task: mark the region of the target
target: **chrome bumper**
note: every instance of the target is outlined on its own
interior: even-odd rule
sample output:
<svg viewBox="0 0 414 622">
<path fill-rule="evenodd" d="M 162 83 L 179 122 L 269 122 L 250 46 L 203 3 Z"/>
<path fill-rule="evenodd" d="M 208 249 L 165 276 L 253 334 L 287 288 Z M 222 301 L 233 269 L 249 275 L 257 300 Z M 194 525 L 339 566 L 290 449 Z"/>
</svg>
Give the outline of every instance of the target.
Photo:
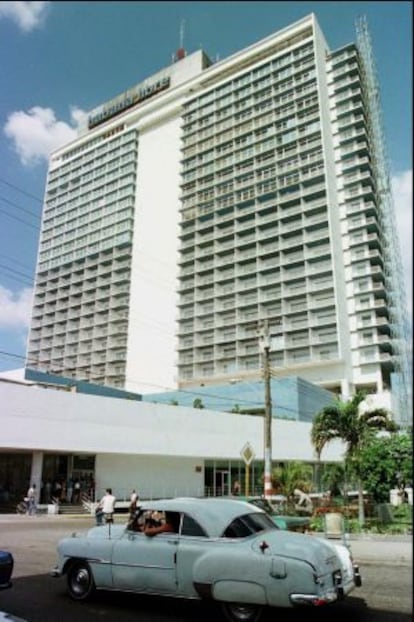
<svg viewBox="0 0 414 622">
<path fill-rule="evenodd" d="M 315 594 L 306 594 L 296 593 L 290 594 L 290 603 L 295 606 L 299 605 L 322 606 L 342 599 L 356 587 L 361 587 L 362 583 L 362 579 L 359 570 L 359 566 L 353 563 L 353 577 L 345 583 L 340 579 L 340 574 L 336 579 L 336 583 L 334 588 L 326 592 L 319 595 Z"/>
<path fill-rule="evenodd" d="M 290 595 L 290 600 L 292 605 L 297 606 L 301 605 L 320 606 L 328 604 L 334 602 L 338 600 L 338 595 L 336 591 L 328 592 L 322 595 L 310 594 L 302 594 L 298 593 Z"/>
</svg>

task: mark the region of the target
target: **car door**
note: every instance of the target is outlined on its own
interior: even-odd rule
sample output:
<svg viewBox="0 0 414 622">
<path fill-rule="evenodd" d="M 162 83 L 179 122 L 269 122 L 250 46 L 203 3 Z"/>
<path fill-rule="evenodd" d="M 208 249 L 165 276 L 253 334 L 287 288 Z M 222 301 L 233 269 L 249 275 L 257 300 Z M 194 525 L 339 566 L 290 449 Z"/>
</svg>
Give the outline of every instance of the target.
<svg viewBox="0 0 414 622">
<path fill-rule="evenodd" d="M 176 561 L 178 542 L 178 535 L 173 533 L 161 533 L 151 537 L 139 532 L 133 532 L 126 530 L 124 536 L 113 545 L 112 567 L 113 587 L 117 589 L 166 594 L 173 594 L 177 591 Z"/>
</svg>

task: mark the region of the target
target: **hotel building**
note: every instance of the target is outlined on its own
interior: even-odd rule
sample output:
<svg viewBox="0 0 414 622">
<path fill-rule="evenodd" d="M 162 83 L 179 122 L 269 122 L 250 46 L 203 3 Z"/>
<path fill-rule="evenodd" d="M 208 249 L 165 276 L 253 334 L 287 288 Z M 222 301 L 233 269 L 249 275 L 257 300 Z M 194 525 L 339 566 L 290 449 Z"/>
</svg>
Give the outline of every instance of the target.
<svg viewBox="0 0 414 622">
<path fill-rule="evenodd" d="M 377 395 L 391 390 L 393 413 L 404 423 L 411 412 L 411 381 L 399 247 L 396 235 L 372 49 L 364 20 L 357 22 L 357 41 L 331 52 L 313 14 L 214 64 L 202 50 L 188 55 L 180 48 L 172 64 L 92 112 L 75 140 L 52 154 L 48 174 L 26 367 L 144 393 L 238 381 L 254 382 L 262 376 L 262 339 L 268 340 L 271 369 L 279 376 L 297 376 L 347 398 L 358 388 Z"/>
</svg>

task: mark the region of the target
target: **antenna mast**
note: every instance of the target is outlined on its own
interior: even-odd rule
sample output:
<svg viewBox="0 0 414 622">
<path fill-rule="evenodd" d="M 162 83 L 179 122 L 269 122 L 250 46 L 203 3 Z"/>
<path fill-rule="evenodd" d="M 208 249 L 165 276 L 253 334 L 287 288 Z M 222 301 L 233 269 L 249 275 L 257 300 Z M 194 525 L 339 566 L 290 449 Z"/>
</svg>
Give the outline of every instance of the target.
<svg viewBox="0 0 414 622">
<path fill-rule="evenodd" d="M 180 42 L 179 44 L 180 46 L 176 52 L 175 57 L 175 61 L 177 61 L 181 60 L 186 56 L 186 52 L 183 46 L 184 44 L 184 29 L 185 21 L 183 18 L 180 23 Z"/>
<path fill-rule="evenodd" d="M 180 25 L 180 42 L 179 46 L 182 50 L 184 47 L 184 35 L 185 21 L 186 20 L 182 19 Z"/>
</svg>

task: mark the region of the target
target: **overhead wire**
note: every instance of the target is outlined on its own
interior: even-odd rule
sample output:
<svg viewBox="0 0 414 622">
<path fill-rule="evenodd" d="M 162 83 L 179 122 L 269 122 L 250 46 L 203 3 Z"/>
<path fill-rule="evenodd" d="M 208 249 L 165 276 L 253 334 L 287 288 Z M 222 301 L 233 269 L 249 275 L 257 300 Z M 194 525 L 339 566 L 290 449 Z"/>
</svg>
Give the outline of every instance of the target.
<svg viewBox="0 0 414 622">
<path fill-rule="evenodd" d="M 39 203 L 43 203 L 42 199 L 23 190 L 19 187 L 7 181 L 2 178 L 0 178 L 0 182 L 16 190 L 30 198 L 31 198 L 39 202 Z"/>
<path fill-rule="evenodd" d="M 253 400 L 246 398 L 239 398 L 235 403 L 235 396 L 222 395 L 205 391 L 198 391 L 195 389 L 179 389 L 162 385 L 140 381 L 129 381 L 129 384 L 140 386 L 151 386 L 157 389 L 162 389 L 162 393 L 158 397 L 166 393 L 171 393 L 170 399 L 178 399 L 180 394 L 193 396 L 198 398 L 213 399 L 230 402 L 234 405 L 244 405 L 254 407 L 254 409 L 261 408 L 261 400 Z M 25 356 L 0 350 L 0 356 L 26 360 Z M 291 412 L 296 415 L 298 410 L 280 403 L 276 406 L 285 412 Z M 157 394 L 145 394 L 139 393 L 144 396 L 151 395 L 151 400 L 154 403 L 163 403 L 168 405 L 166 401 L 156 402 Z M 54 364 L 54 372 L 43 372 L 57 375 L 57 368 L 62 367 Z M 316 412 L 306 411 L 304 414 L 313 416 Z M 29 362 L 38 363 L 37 359 L 27 359 L 28 364 Z M 264 407 L 264 392 L 263 394 L 263 409 Z M 214 407 L 209 409 L 214 411 Z M 217 390 L 217 384 L 214 389 Z M 261 380 L 256 383 L 260 384 Z M 128 391 L 122 389 L 127 393 Z"/>
</svg>

